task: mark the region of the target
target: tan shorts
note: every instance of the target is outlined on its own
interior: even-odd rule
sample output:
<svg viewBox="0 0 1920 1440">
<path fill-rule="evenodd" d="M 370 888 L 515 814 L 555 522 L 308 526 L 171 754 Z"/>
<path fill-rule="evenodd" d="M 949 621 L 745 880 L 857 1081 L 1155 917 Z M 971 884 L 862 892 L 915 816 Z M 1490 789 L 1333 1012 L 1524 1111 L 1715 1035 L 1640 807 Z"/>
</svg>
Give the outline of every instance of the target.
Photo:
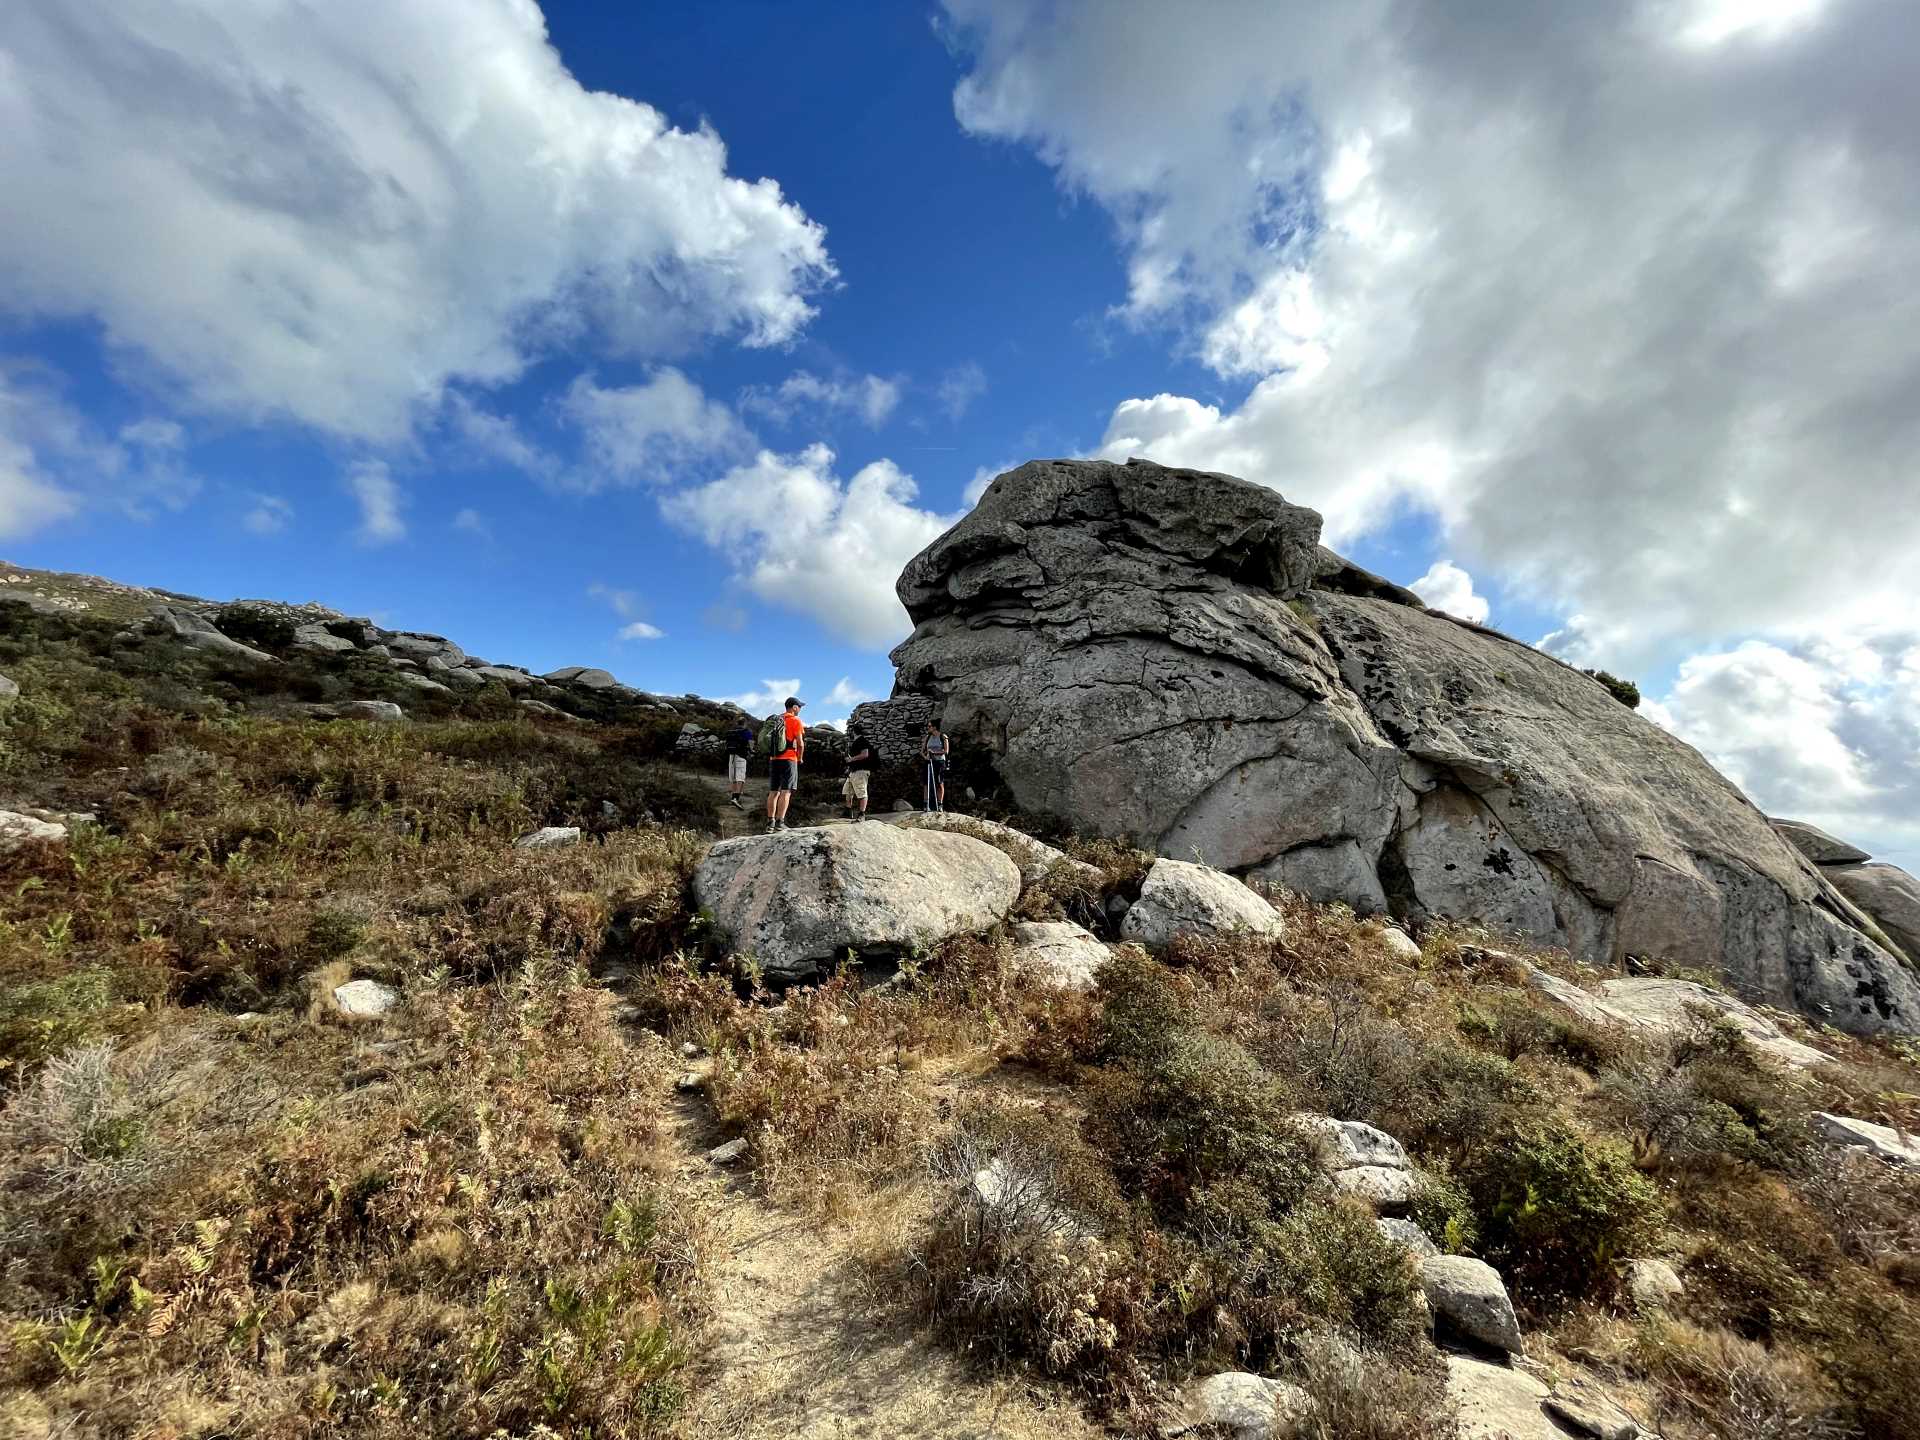
<svg viewBox="0 0 1920 1440">
<path fill-rule="evenodd" d="M 746 757 L 730 754 L 727 757 L 727 773 L 729 782 L 744 782 L 746 778 L 747 762 Z"/>
<path fill-rule="evenodd" d="M 857 771 L 849 774 L 843 784 L 843 796 L 850 801 L 867 802 L 869 794 L 869 771 Z"/>
</svg>

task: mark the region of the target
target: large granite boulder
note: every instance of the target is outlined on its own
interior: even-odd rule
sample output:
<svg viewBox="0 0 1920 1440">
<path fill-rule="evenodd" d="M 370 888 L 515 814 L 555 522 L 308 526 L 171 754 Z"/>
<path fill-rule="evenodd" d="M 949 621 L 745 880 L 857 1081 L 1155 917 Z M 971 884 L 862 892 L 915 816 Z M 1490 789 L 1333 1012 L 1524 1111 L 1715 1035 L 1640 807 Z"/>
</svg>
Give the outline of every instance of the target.
<svg viewBox="0 0 1920 1440">
<path fill-rule="evenodd" d="M 1830 867 L 1825 873 L 1840 892 L 1873 919 L 1894 943 L 1904 949 L 1908 959 L 1920 965 L 1920 880 L 1896 865 L 1884 863 Z"/>
<path fill-rule="evenodd" d="M 971 513 L 907 565 L 897 589 L 917 628 L 895 651 L 896 701 L 915 696 L 942 716 L 961 753 L 987 756 L 1016 805 L 1159 851 L 1407 919 L 1448 915 L 1500 926 L 1607 966 L 1629 954 L 1717 971 L 1748 998 L 1792 1005 L 1853 1032 L 1920 1031 L 1920 980 L 1871 933 L 1872 925 L 1699 753 L 1617 701 L 1598 681 L 1528 646 L 1433 611 L 1319 546 L 1320 517 L 1269 489 L 1229 477 L 1135 462 L 1037 461 L 998 477 Z"/>
<path fill-rule="evenodd" d="M 1161 950 L 1180 935 L 1219 937 L 1240 934 L 1277 938 L 1283 933 L 1284 920 L 1271 904 L 1234 877 L 1202 865 L 1163 858 L 1154 862 L 1144 879 L 1138 900 L 1129 909 L 1121 925 L 1122 938 Z"/>
<path fill-rule="evenodd" d="M 1013 861 L 991 845 L 961 834 L 866 824 L 799 829 L 723 841 L 713 846 L 693 876 L 696 904 L 711 915 L 718 932 L 736 951 L 756 958 L 771 977 L 793 979 L 832 965 L 845 954 L 900 953 L 987 928 L 1004 918 L 1020 894 L 1021 876 Z"/>
<path fill-rule="evenodd" d="M 163 605 L 155 608 L 148 617 L 127 633 L 134 635 L 142 634 L 170 639 L 184 646 L 229 660 L 258 665 L 269 665 L 277 663 L 274 657 L 239 642 L 222 633 L 205 617 L 185 607 Z"/>
</svg>

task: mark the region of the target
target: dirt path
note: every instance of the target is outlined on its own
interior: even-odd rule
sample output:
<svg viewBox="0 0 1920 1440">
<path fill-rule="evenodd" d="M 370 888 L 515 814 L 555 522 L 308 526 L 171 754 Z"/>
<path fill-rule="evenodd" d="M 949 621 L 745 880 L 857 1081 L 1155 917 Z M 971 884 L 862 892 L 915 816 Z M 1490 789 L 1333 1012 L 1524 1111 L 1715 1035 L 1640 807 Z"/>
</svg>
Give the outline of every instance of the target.
<svg viewBox="0 0 1920 1440">
<path fill-rule="evenodd" d="M 751 1440 L 1088 1440 L 1100 1435 L 1068 1401 L 1044 1406 L 1015 1384 L 981 1382 L 876 1295 L 855 1251 L 850 1230 L 778 1209 L 752 1192 L 750 1181 L 707 1163 L 704 1152 L 721 1139 L 700 1095 L 675 1095 L 674 1128 L 684 1180 L 712 1196 L 711 1226 L 718 1242 L 709 1278 L 715 1318 L 686 1377 L 691 1396 L 687 1433 Z"/>
</svg>

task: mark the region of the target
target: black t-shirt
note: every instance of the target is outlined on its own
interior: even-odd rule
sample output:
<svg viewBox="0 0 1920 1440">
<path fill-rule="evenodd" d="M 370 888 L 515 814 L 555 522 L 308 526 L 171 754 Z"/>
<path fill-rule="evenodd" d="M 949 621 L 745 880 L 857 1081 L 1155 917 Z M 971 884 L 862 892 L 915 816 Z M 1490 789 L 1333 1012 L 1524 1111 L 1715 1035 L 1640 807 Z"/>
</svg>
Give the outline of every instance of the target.
<svg viewBox="0 0 1920 1440">
<path fill-rule="evenodd" d="M 867 736 L 862 732 L 855 730 L 849 733 L 847 744 L 847 764 L 848 772 L 871 770 L 874 764 L 870 742 Z M 862 757 L 862 751 L 869 752 Z"/>
</svg>

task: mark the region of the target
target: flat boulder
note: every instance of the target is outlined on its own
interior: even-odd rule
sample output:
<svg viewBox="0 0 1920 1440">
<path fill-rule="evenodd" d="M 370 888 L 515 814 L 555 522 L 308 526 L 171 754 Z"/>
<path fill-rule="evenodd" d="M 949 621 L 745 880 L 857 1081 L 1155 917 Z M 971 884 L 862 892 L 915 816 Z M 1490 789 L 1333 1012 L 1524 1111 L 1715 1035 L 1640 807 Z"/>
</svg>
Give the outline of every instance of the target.
<svg viewBox="0 0 1920 1440">
<path fill-rule="evenodd" d="M 1455 1333 L 1479 1345 L 1513 1354 L 1523 1351 L 1523 1339 L 1511 1299 L 1498 1272 L 1480 1260 L 1458 1255 L 1435 1255 L 1421 1261 L 1421 1282 L 1432 1313 Z"/>
<path fill-rule="evenodd" d="M 934 945 L 952 936 L 985 930 L 1003 919 L 1020 895 L 1020 872 L 1011 859 L 994 847 L 965 835 L 869 824 L 786 830 L 773 835 L 741 837 L 714 844 L 694 874 L 696 905 L 712 915 L 718 932 L 738 953 L 756 958 L 770 976 L 791 980 L 831 966 L 847 952 L 897 954 Z"/>
<path fill-rule="evenodd" d="M 573 826 L 549 826 L 519 837 L 513 842 L 515 849 L 540 849 L 561 847 L 579 842 L 582 836 L 581 828 Z"/>
<path fill-rule="evenodd" d="M 400 706 L 390 701 L 361 700 L 341 703 L 334 709 L 340 718 L 349 718 L 384 723 L 398 722 L 404 719 L 404 712 Z"/>
<path fill-rule="evenodd" d="M 625 690 L 610 672 L 600 668 L 572 666 L 546 673 L 542 678 L 553 684 L 561 684 L 589 690 Z"/>
<path fill-rule="evenodd" d="M 31 843 L 42 842 L 65 842 L 68 838 L 68 828 L 63 824 L 12 811 L 0 810 L 0 855 L 10 854 Z"/>
<path fill-rule="evenodd" d="M 1165 1436 L 1224 1435 L 1236 1440 L 1289 1440 L 1300 1433 L 1312 1412 L 1312 1402 L 1304 1390 L 1286 1382 L 1245 1372 L 1223 1372 L 1193 1382 L 1183 1391 L 1175 1414 L 1161 1429 Z"/>
<path fill-rule="evenodd" d="M 1417 1261 L 1443 1253 L 1422 1228 L 1411 1220 L 1376 1215 L 1375 1223 L 1383 1236 L 1412 1254 Z"/>
<path fill-rule="evenodd" d="M 501 683 L 511 690 L 524 689 L 536 683 L 535 678 L 523 671 L 510 667 L 494 665 L 483 665 L 474 669 L 473 673 L 487 680 Z"/>
<path fill-rule="evenodd" d="M 392 654 L 424 662 L 433 657 L 457 665 L 465 659 L 465 653 L 460 646 L 442 636 L 416 632 L 392 632 L 383 634 L 382 641 Z"/>
<path fill-rule="evenodd" d="M 1543 1406 L 1551 1393 L 1548 1386 L 1533 1376 L 1504 1364 L 1450 1352 L 1445 1358 L 1447 1370 L 1446 1393 L 1455 1408 L 1460 1440 L 1566 1440 L 1567 1433 L 1549 1418 Z"/>
<path fill-rule="evenodd" d="M 292 648 L 313 653 L 332 654 L 353 651 L 357 648 L 351 640 L 336 635 L 317 622 L 296 627 L 293 633 Z"/>
<path fill-rule="evenodd" d="M 1163 858 L 1155 861 L 1144 880 L 1138 900 L 1131 906 L 1121 926 L 1122 937 L 1154 949 L 1165 948 L 1178 935 L 1191 934 L 1210 937 L 1240 934 L 1277 938 L 1284 932 L 1282 917 L 1271 904 L 1234 877 L 1199 864 Z"/>
<path fill-rule="evenodd" d="M 1022 922 L 1014 925 L 1015 966 L 1059 989 L 1080 992 L 1094 989 L 1099 971 L 1109 960 L 1109 952 L 1105 944 L 1081 926 L 1068 922 Z"/>
<path fill-rule="evenodd" d="M 1920 1141 L 1914 1134 L 1876 1123 L 1826 1112 L 1814 1112 L 1808 1119 L 1815 1134 L 1828 1141 L 1845 1147 L 1861 1149 L 1875 1158 L 1903 1169 L 1920 1170 Z"/>
<path fill-rule="evenodd" d="M 1862 863 L 1872 858 L 1868 853 L 1806 822 L 1775 818 L 1769 822 L 1777 833 L 1814 864 L 1822 866 Z"/>
<path fill-rule="evenodd" d="M 428 693 L 451 694 L 450 687 L 425 675 L 402 670 L 395 672 L 395 678 L 418 692 Z"/>
<path fill-rule="evenodd" d="M 1692 1024 L 1695 1011 L 1704 1010 L 1729 1020 L 1759 1053 L 1792 1068 L 1807 1068 L 1832 1061 L 1829 1054 L 1789 1037 L 1775 1020 L 1738 998 L 1694 982 L 1654 977 L 1629 977 L 1602 982 L 1600 992 L 1605 1011 L 1624 1025 L 1670 1034 L 1681 1034 Z"/>
</svg>

